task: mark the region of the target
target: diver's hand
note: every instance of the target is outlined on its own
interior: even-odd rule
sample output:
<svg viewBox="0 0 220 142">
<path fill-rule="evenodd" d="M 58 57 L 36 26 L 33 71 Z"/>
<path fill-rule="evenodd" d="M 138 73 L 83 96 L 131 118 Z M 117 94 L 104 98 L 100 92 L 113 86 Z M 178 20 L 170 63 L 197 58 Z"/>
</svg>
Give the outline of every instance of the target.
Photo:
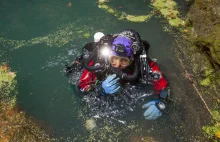
<svg viewBox="0 0 220 142">
<path fill-rule="evenodd" d="M 106 94 L 113 94 L 117 93 L 120 89 L 119 82 L 118 83 L 119 79 L 120 78 L 116 78 L 116 74 L 114 74 L 110 76 L 105 80 L 103 81 L 101 86 L 100 87 L 104 88 L 99 90 L 103 90 L 105 91 L 100 91 L 103 96 Z"/>
<path fill-rule="evenodd" d="M 154 100 L 152 101 L 147 103 L 142 106 L 143 109 L 147 109 L 146 110 L 144 113 L 144 115 L 145 119 L 150 120 L 154 120 L 158 118 L 158 117 L 162 115 L 162 114 L 161 110 L 165 109 L 165 104 L 159 100 Z"/>
</svg>

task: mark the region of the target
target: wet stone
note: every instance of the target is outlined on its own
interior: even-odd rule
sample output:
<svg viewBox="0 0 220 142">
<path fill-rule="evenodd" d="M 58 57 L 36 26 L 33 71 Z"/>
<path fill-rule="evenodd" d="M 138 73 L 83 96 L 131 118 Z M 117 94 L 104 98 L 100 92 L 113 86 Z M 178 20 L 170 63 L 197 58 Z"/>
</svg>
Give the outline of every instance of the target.
<svg viewBox="0 0 220 142">
<path fill-rule="evenodd" d="M 92 130 L 96 127 L 96 123 L 94 119 L 90 119 L 86 120 L 85 126 L 87 130 Z"/>
</svg>

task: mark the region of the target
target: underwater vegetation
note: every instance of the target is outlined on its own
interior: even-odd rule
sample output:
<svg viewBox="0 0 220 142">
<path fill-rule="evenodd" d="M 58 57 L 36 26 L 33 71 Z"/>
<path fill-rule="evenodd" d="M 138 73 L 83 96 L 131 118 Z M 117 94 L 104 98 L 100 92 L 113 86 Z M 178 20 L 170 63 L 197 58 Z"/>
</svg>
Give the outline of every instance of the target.
<svg viewBox="0 0 220 142">
<path fill-rule="evenodd" d="M 118 20 L 127 20 L 131 22 L 146 22 L 152 17 L 153 13 L 150 13 L 146 15 L 131 15 L 124 12 L 119 12 L 116 10 L 112 8 L 106 4 L 102 2 L 103 3 L 99 3 L 98 7 L 105 10 L 107 12 L 115 16 L 115 18 L 116 16 Z"/>
<path fill-rule="evenodd" d="M 152 6 L 156 8 L 167 21 L 168 19 L 168 23 L 172 26 L 177 27 L 185 26 L 185 21 L 180 18 L 179 11 L 177 9 L 177 3 L 175 1 L 171 0 L 153 0 L 152 2 Z"/>
<path fill-rule="evenodd" d="M 208 56 L 204 56 L 202 52 L 197 47 L 193 46 L 192 42 L 189 41 L 191 40 L 186 40 L 185 42 L 181 42 L 184 40 L 182 38 L 180 43 L 177 44 L 181 46 L 180 48 L 179 48 L 184 55 L 185 68 L 190 71 L 190 73 L 186 72 L 183 77 L 190 81 L 188 82 L 191 84 L 196 87 L 197 90 L 199 90 L 198 95 L 203 98 L 205 106 L 207 106 L 211 116 L 212 116 L 213 120 L 213 122 L 211 118 L 212 123 L 208 126 L 203 126 L 202 128 L 204 131 L 204 135 L 208 138 L 216 141 L 219 136 L 220 124 L 219 126 L 220 118 L 219 109 L 220 99 L 216 93 L 218 93 L 218 88 L 214 85 L 218 85 L 216 81 L 216 73 L 212 67 L 209 60 L 210 59 Z M 209 79 L 206 78 L 208 77 Z"/>
<path fill-rule="evenodd" d="M 205 133 L 206 136 L 211 139 L 215 141 L 215 142 L 219 142 L 217 141 L 220 140 L 220 115 L 219 111 L 215 111 L 217 110 L 213 111 L 212 112 L 213 117 L 214 121 L 215 121 L 213 126 L 204 126 L 203 129 Z"/>
<path fill-rule="evenodd" d="M 26 116 L 24 112 L 18 110 L 16 103 L 16 81 L 15 79 L 16 75 L 15 73 L 11 71 L 7 64 L 0 63 L 0 68 L 0 142 L 7 142 L 11 141 L 14 142 L 18 141 L 27 142 L 37 142 L 41 141 L 44 142 L 49 141 L 49 136 L 38 126 L 29 118 Z"/>
<path fill-rule="evenodd" d="M 63 25 L 56 29 L 55 31 L 48 34 L 44 36 L 26 40 L 19 40 L 7 39 L 3 37 L 0 37 L 0 42 L 2 47 L 9 48 L 12 50 L 20 48 L 26 46 L 32 46 L 37 44 L 44 43 L 49 47 L 61 47 L 74 40 L 74 39 L 83 38 L 89 38 L 91 34 L 94 29 L 90 27 L 80 24 L 83 21 L 80 19 L 76 21 L 76 22 Z M 177 10 L 177 5 L 175 1 L 171 0 L 155 0 L 151 2 L 151 6 L 154 7 L 152 11 L 145 15 L 136 15 L 128 14 L 124 12 L 120 12 L 115 9 L 110 7 L 107 3 L 110 2 L 107 0 L 100 0 L 96 3 L 98 3 L 98 7 L 115 16 L 119 20 L 126 20 L 132 22 L 147 22 L 153 15 L 158 14 L 158 12 L 167 20 L 170 25 L 176 27 L 180 27 L 181 31 L 185 30 L 181 29 L 185 24 L 185 22 L 179 18 L 179 13 Z M 70 1 L 67 5 L 67 7 L 71 7 Z"/>
<path fill-rule="evenodd" d="M 115 23 L 111 21 L 111 23 L 109 18 L 106 18 L 100 22 L 100 19 L 103 19 L 103 17 L 98 17 L 97 19 L 91 18 L 81 18 L 77 20 L 72 23 L 64 24 L 60 26 L 44 36 L 34 38 L 25 40 L 17 40 L 9 39 L 2 37 L 0 37 L 0 44 L 2 48 L 6 48 L 10 50 L 13 50 L 18 49 L 22 47 L 28 46 L 32 46 L 38 44 L 43 43 L 47 45 L 47 47 L 62 47 L 68 44 L 69 43 L 74 42 L 74 40 L 81 39 L 86 39 L 92 36 L 90 35 L 93 34 L 97 31 L 102 31 L 103 26 L 109 25 L 113 25 L 113 27 Z M 88 23 L 99 24 L 98 30 L 97 28 L 96 30 L 93 26 L 89 26 L 86 24 L 81 24 L 83 23 Z"/>
<path fill-rule="evenodd" d="M 28 46 L 32 46 L 36 44 L 43 43 L 50 47 L 54 46 L 59 47 L 63 46 L 71 41 L 72 41 L 77 38 L 87 38 L 90 36 L 91 30 L 90 28 L 85 26 L 80 28 L 77 25 L 73 24 L 67 24 L 67 25 L 60 26 L 58 30 L 47 35 L 42 37 L 39 37 L 28 40 L 13 40 L 7 39 L 0 37 L 0 43 L 1 43 L 3 47 L 11 47 L 13 51 L 13 49 L 17 49 L 21 47 Z"/>
<path fill-rule="evenodd" d="M 100 0 L 96 3 L 98 3 L 98 7 L 113 15 L 119 20 L 126 20 L 132 22 L 147 22 L 153 15 L 158 14 L 158 12 L 166 19 L 171 26 L 176 27 L 184 27 L 185 25 L 185 21 L 181 19 L 179 13 L 177 9 L 177 4 L 175 1 L 171 0 L 153 0 L 151 1 L 151 5 L 154 9 L 152 11 L 145 15 L 134 15 L 128 14 L 124 12 L 120 12 L 106 4 L 110 1 L 102 0 Z"/>
</svg>

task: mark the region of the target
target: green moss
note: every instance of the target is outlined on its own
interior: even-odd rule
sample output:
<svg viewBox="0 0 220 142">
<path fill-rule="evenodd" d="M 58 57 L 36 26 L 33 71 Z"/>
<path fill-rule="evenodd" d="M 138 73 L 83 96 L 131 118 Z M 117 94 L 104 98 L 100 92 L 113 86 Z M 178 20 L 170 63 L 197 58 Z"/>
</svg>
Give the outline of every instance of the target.
<svg viewBox="0 0 220 142">
<path fill-rule="evenodd" d="M 167 8 L 168 9 L 174 9 L 176 6 L 177 5 L 175 1 L 171 0 L 156 0 L 153 2 L 153 6 L 157 7 L 159 9 Z"/>
<path fill-rule="evenodd" d="M 60 27 L 55 31 L 50 33 L 50 34 L 40 37 L 35 38 L 28 40 L 15 40 L 7 39 L 0 37 L 0 42 L 3 47 L 8 48 L 17 49 L 26 46 L 32 46 L 41 43 L 45 43 L 47 46 L 52 47 L 56 46 L 57 47 L 61 47 L 72 41 L 77 38 L 88 38 L 90 35 L 91 34 L 87 34 L 91 32 L 91 28 L 84 26 L 79 25 L 75 26 L 76 24 L 74 23 L 69 24 L 63 25 Z"/>
<path fill-rule="evenodd" d="M 220 126 L 216 125 L 212 125 L 214 126 L 203 126 L 202 129 L 203 129 L 206 136 L 207 137 L 211 139 L 215 139 L 215 134 L 220 131 Z"/>
<path fill-rule="evenodd" d="M 124 12 L 119 12 L 116 10 L 112 8 L 106 4 L 99 4 L 99 6 L 98 7 L 117 17 L 118 20 L 126 20 L 132 22 L 146 22 L 151 18 L 153 14 L 152 12 L 146 15 L 130 15 Z"/>
<path fill-rule="evenodd" d="M 209 86 L 211 82 L 210 79 L 211 78 L 206 78 L 201 81 L 200 82 L 201 85 L 205 86 Z"/>
<path fill-rule="evenodd" d="M 201 48 L 201 49 L 205 47 L 210 47 L 213 43 L 212 38 L 208 37 L 204 38 L 206 37 L 198 36 L 195 40 L 194 38 L 194 42 L 193 40 L 195 46 Z"/>
<path fill-rule="evenodd" d="M 98 0 L 97 4 L 98 3 L 99 4 L 103 4 L 109 2 L 109 0 Z"/>
<path fill-rule="evenodd" d="M 207 69 L 205 72 L 206 77 L 207 76 L 209 76 L 215 71 L 213 69 Z"/>
<path fill-rule="evenodd" d="M 184 26 L 185 24 L 185 22 L 181 19 L 178 17 L 179 13 L 176 9 L 177 9 L 176 7 L 177 5 L 175 1 L 171 0 L 154 0 L 154 2 L 152 2 L 152 6 L 153 6 L 159 11 L 160 11 L 163 16 L 163 17 L 167 19 L 169 24 L 172 26 L 177 27 Z"/>
<path fill-rule="evenodd" d="M 220 122 L 219 124 L 220 120 L 220 112 L 216 110 L 215 110 L 211 112 L 213 113 L 212 114 L 214 121 L 215 119 L 215 123 L 211 126 L 203 126 L 203 128 L 202 128 L 204 131 L 205 135 L 209 138 L 213 140 L 216 140 L 216 134 L 220 132 Z"/>
<path fill-rule="evenodd" d="M 80 30 L 76 32 L 79 33 L 79 34 L 84 32 L 81 30 Z"/>
<path fill-rule="evenodd" d="M 10 95 L 14 90 L 16 85 L 16 81 L 14 79 L 16 75 L 15 73 L 10 71 L 10 70 L 7 66 L 7 64 L 3 65 L 0 65 L 0 101 L 7 100 L 10 96 Z"/>
<path fill-rule="evenodd" d="M 216 39 L 214 42 L 214 49 L 217 51 L 215 52 L 220 52 L 220 39 Z M 220 34 L 220 33 L 219 32 L 219 34 Z"/>
<path fill-rule="evenodd" d="M 89 33 L 85 33 L 83 36 L 86 38 L 90 37 L 92 35 Z"/>
<path fill-rule="evenodd" d="M 211 51 L 212 57 L 219 65 L 220 63 L 220 39 L 215 38 L 217 39 L 214 41 L 213 47 Z M 220 38 L 220 37 L 218 34 L 219 38 Z"/>
<path fill-rule="evenodd" d="M 0 123 L 1 121 L 0 130 L 0 141 L 13 141 L 11 142 L 18 141 L 25 141 L 23 142 L 29 141 L 36 142 L 40 141 L 45 142 L 49 141 L 49 136 L 38 126 L 22 112 L 17 110 L 16 105 L 16 93 L 15 89 L 16 85 L 16 79 L 15 81 L 16 74 L 10 70 L 10 69 L 6 64 L 0 63 Z"/>
<path fill-rule="evenodd" d="M 118 12 L 107 5 L 105 4 L 100 4 L 98 7 L 103 9 L 109 13 L 112 14 L 117 17 L 118 16 Z"/>
<path fill-rule="evenodd" d="M 220 76 L 219 72 L 220 56 L 220 32 L 219 19 L 216 14 L 214 9 L 217 5 L 215 0 L 195 0 L 195 3 L 191 6 L 190 11 L 188 14 L 188 19 L 186 25 L 192 27 L 192 36 L 188 37 L 193 41 L 194 46 L 196 46 L 194 54 L 192 56 L 199 54 L 204 58 L 200 57 L 200 60 L 194 61 L 198 67 L 195 73 L 197 74 L 199 78 L 205 78 L 199 83 L 208 87 L 202 87 L 202 91 L 205 91 L 210 99 L 209 98 L 207 103 L 209 108 L 215 108 L 218 110 L 212 111 L 212 115 L 214 120 L 212 125 L 203 127 L 204 132 L 206 136 L 212 140 L 218 142 L 217 137 L 220 138 L 220 124 L 219 101 L 219 93 L 218 95 L 220 82 L 219 76 Z"/>
<path fill-rule="evenodd" d="M 174 19 L 170 19 L 169 22 L 170 25 L 176 27 L 180 27 L 181 25 L 184 26 L 184 21 L 178 18 Z"/>
<path fill-rule="evenodd" d="M 175 1 L 171 0 L 154 0 L 154 2 L 152 2 L 152 4 L 156 9 L 160 11 L 163 16 L 167 19 L 169 24 L 172 26 L 176 27 L 180 27 L 185 25 L 185 23 L 183 20 L 178 17 L 179 13 L 176 9 L 176 5 L 177 5 Z M 154 12 L 153 11 L 146 15 L 134 15 L 128 14 L 124 12 L 119 12 L 116 10 L 107 5 L 106 2 L 98 2 L 98 7 L 103 9 L 109 13 L 115 16 L 119 20 L 126 20 L 132 22 L 146 22 L 155 14 L 153 14 Z"/>
<path fill-rule="evenodd" d="M 212 110 L 212 115 L 214 119 L 218 122 L 220 122 L 220 112 L 216 110 L 214 110 L 213 112 Z"/>
<path fill-rule="evenodd" d="M 131 15 L 127 15 L 126 18 L 128 21 L 135 22 L 143 22 L 148 21 L 148 18 L 149 20 L 152 16 L 152 14 L 150 14 L 148 15 L 137 16 Z"/>
</svg>

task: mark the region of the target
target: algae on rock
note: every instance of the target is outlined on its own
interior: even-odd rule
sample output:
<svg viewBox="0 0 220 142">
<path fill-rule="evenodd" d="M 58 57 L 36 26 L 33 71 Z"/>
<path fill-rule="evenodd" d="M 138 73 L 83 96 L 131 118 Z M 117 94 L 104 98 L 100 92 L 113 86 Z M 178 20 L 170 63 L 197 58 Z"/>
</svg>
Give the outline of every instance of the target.
<svg viewBox="0 0 220 142">
<path fill-rule="evenodd" d="M 152 6 L 153 6 L 162 14 L 164 18 L 168 20 L 168 21 L 171 26 L 178 27 L 185 26 L 185 21 L 179 18 L 179 12 L 177 10 L 177 3 L 175 1 L 171 0 L 155 0 L 152 2 Z"/>
<path fill-rule="evenodd" d="M 206 56 L 206 61 L 208 60 L 209 64 L 205 65 L 205 68 L 197 67 L 197 73 L 204 72 L 200 77 L 201 79 L 200 84 L 202 85 L 210 92 L 209 95 L 218 102 L 220 99 L 220 93 L 219 95 L 220 87 L 220 8 L 219 10 L 220 5 L 219 0 L 195 0 L 190 9 L 188 16 L 189 22 L 193 32 L 191 38 L 194 44 L 199 52 Z M 205 135 L 215 141 L 217 141 L 216 137 L 217 137 L 220 131 L 220 121 L 219 117 L 220 115 L 219 106 L 219 102 L 218 105 L 213 105 L 212 108 L 216 110 L 211 112 L 212 114 L 214 121 L 212 126 L 204 126 L 203 128 Z M 206 64 L 207 62 L 202 62 L 203 60 L 195 61 L 200 64 Z M 215 94 L 212 93 L 215 92 Z"/>
<path fill-rule="evenodd" d="M 15 78 L 16 74 L 15 73 L 10 71 L 10 68 L 6 65 L 8 64 L 2 64 L 1 62 L 0 67 L 0 141 L 3 142 L 12 141 L 14 142 L 19 141 L 23 141 L 40 142 L 38 141 L 46 142 L 50 140 L 48 135 L 38 126 L 29 118 L 28 119 L 24 112 L 18 110 L 16 106 L 16 91 L 15 93 L 16 82 Z"/>
</svg>

